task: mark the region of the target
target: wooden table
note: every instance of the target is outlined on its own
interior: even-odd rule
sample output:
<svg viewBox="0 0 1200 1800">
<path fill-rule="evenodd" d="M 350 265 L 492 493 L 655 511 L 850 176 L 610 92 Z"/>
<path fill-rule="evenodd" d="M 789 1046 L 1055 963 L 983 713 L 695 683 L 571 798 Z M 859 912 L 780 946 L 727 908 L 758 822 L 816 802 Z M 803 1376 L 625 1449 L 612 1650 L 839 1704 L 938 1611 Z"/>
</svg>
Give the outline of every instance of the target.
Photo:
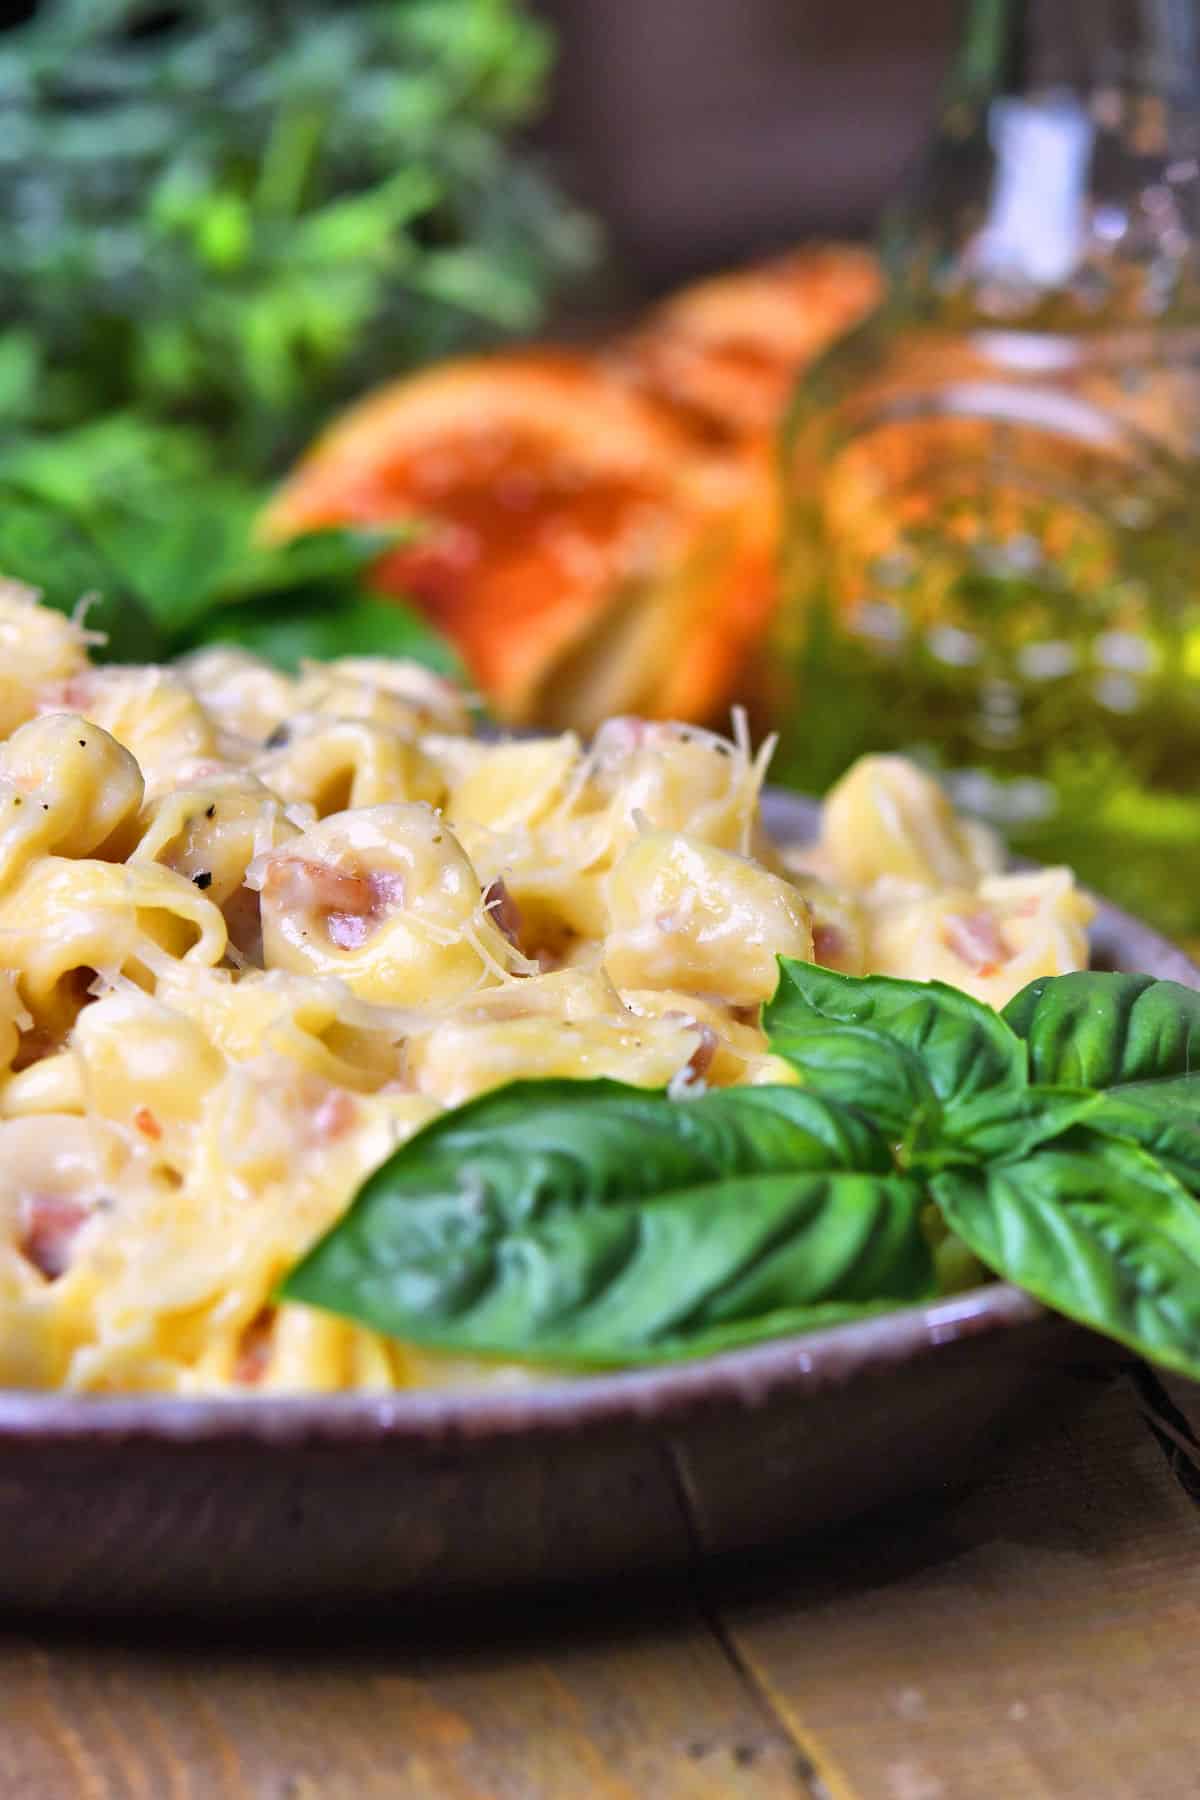
<svg viewBox="0 0 1200 1800">
<path fill-rule="evenodd" d="M 852 1800 L 1168 1800 L 1200 1794 L 1200 1455 L 1188 1416 L 1200 1427 L 1200 1392 L 1128 1373 L 1107 1384 L 1081 1382 L 1068 1419 L 1019 1444 L 968 1496 L 882 1519 L 738 1571 L 698 1571 L 686 1582 L 633 1595 L 514 1600 L 500 1617 L 465 1619 L 409 1642 L 381 1634 L 337 1644 L 134 1642 L 9 1627 L 0 1646 L 0 1797 L 10 1800 L 490 1800 Z"/>
</svg>

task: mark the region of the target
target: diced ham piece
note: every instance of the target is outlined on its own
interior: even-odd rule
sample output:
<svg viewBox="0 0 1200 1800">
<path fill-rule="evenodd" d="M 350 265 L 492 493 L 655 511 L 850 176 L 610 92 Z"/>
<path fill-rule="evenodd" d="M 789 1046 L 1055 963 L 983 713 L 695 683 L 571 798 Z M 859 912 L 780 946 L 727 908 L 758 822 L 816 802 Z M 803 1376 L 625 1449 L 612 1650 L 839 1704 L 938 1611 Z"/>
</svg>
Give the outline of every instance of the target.
<svg viewBox="0 0 1200 1800">
<path fill-rule="evenodd" d="M 711 1026 L 702 1022 L 696 1022 L 698 1037 L 697 1045 L 686 1065 L 691 1072 L 692 1080 L 703 1080 L 711 1066 L 718 1048 L 718 1038 Z"/>
<path fill-rule="evenodd" d="M 89 1209 L 79 1201 L 52 1195 L 27 1195 L 22 1204 L 22 1235 L 19 1242 L 21 1253 L 48 1281 L 59 1278 L 69 1267 L 73 1240 L 89 1216 Z"/>
<path fill-rule="evenodd" d="M 48 685 L 40 692 L 39 711 L 43 713 L 63 711 L 85 713 L 95 697 L 98 683 L 97 672 L 91 668 L 74 674 L 62 681 Z"/>
<path fill-rule="evenodd" d="M 996 920 L 987 912 L 981 911 L 970 915 L 950 915 L 943 923 L 943 939 L 949 949 L 976 974 L 982 976 L 990 975 L 1011 958 L 1013 951 L 1004 939 Z"/>
<path fill-rule="evenodd" d="M 402 873 L 384 871 L 369 873 L 348 870 L 332 864 L 298 857 L 278 856 L 269 863 L 262 889 L 269 902 L 289 911 L 323 916 L 330 941 L 339 949 L 359 949 L 389 910 L 404 903 L 405 885 Z"/>
<path fill-rule="evenodd" d="M 484 909 L 510 944 L 519 949 L 522 924 L 520 910 L 502 878 L 498 878 L 490 883 L 483 893 L 482 901 Z"/>
<path fill-rule="evenodd" d="M 684 1086 L 703 1081 L 716 1055 L 719 1041 L 716 1033 L 711 1026 L 682 1011 L 670 1010 L 662 1015 L 665 1020 L 680 1020 L 684 1025 L 697 1033 L 696 1047 L 676 1078 L 684 1077 Z"/>
<path fill-rule="evenodd" d="M 838 957 L 844 953 L 846 947 L 845 936 L 841 929 L 833 924 L 818 922 L 813 925 L 813 953 L 815 962 L 823 966 L 832 966 Z"/>
<path fill-rule="evenodd" d="M 230 941 L 245 962 L 256 968 L 263 967 L 262 926 L 259 892 L 243 884 L 225 902 L 223 909 Z"/>
<path fill-rule="evenodd" d="M 271 1309 L 264 1309 L 248 1325 L 242 1336 L 233 1370 L 233 1380 L 242 1385 L 256 1385 L 261 1382 L 269 1366 L 271 1350 L 271 1334 L 275 1315 Z"/>
<path fill-rule="evenodd" d="M 387 911 L 404 905 L 406 893 L 404 877 L 400 872 L 376 871 L 368 877 L 371 889 L 373 910 L 380 917 Z"/>
<path fill-rule="evenodd" d="M 362 948 L 371 932 L 371 921 L 367 915 L 353 912 L 334 912 L 326 916 L 326 928 L 330 941 L 338 948 L 346 950 Z"/>
<path fill-rule="evenodd" d="M 606 720 L 597 731 L 593 740 L 593 750 L 601 760 L 627 755 L 644 746 L 654 731 L 653 723 L 636 716 L 620 715 Z"/>
<path fill-rule="evenodd" d="M 330 1088 L 319 1101 L 308 1120 L 308 1138 L 314 1144 L 325 1145 L 335 1142 L 353 1129 L 358 1117 L 358 1110 L 352 1095 L 343 1089 Z"/>
<path fill-rule="evenodd" d="M 272 859 L 267 869 L 263 892 L 271 902 L 285 909 L 308 913 L 366 915 L 372 906 L 372 891 L 369 877 L 360 873 L 352 873 L 331 864 L 298 857 L 279 856 Z"/>
</svg>

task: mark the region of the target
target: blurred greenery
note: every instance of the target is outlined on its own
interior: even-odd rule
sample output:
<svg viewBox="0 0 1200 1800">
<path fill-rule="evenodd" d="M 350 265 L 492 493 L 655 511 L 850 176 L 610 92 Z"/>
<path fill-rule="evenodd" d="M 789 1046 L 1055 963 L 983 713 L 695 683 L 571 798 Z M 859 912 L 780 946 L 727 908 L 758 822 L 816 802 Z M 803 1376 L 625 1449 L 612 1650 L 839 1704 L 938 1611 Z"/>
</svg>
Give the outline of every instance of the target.
<svg viewBox="0 0 1200 1800">
<path fill-rule="evenodd" d="M 410 607 L 370 595 L 370 565 L 400 534 L 326 530 L 279 546 L 256 542 L 252 528 L 261 498 L 253 484 L 216 468 L 211 447 L 202 435 L 183 428 L 148 425 L 134 415 L 116 415 L 76 431 L 0 446 L 0 572 L 39 589 L 46 602 L 70 614 L 85 598 L 87 626 L 108 636 L 96 652 L 100 660 L 160 660 L 207 642 L 232 640 L 293 669 L 302 658 L 349 654 L 410 656 L 452 676 L 463 673 L 449 647 Z"/>
<path fill-rule="evenodd" d="M 369 599 L 363 576 L 379 540 L 332 532 L 282 549 L 257 546 L 251 532 L 271 475 L 351 393 L 442 353 L 537 326 L 557 285 L 587 264 L 594 248 L 590 224 L 562 201 L 515 136 L 541 104 L 552 48 L 547 30 L 516 0 L 38 0 L 26 21 L 0 31 L 0 185 L 4 278 L 0 293 L 0 574 L 25 579 L 68 610 L 89 590 L 101 596 L 90 618 L 110 631 L 110 655 L 153 657 L 221 631 L 295 655 L 398 644 L 444 664 L 448 653 L 414 615 Z"/>
<path fill-rule="evenodd" d="M 5 222 L 4 282 L 0 297 L 0 428 L 72 425 L 114 409 L 200 425 L 220 439 L 239 466 L 262 471 L 296 448 L 337 402 L 373 379 L 479 339 L 536 327 L 555 284 L 588 261 L 591 227 L 562 201 L 512 135 L 538 111 L 552 48 L 546 31 L 517 0 L 190 0 L 165 7 L 150 0 L 41 0 L 29 21 L 0 33 L 0 217 Z"/>
</svg>

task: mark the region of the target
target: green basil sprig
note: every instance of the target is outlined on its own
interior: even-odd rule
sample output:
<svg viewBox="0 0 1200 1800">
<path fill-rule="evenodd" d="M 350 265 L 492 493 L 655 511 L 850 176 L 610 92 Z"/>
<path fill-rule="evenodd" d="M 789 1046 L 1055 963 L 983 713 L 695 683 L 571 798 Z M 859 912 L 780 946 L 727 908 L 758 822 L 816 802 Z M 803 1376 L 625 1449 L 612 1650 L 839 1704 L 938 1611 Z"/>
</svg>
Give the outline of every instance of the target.
<svg viewBox="0 0 1200 1800">
<path fill-rule="evenodd" d="M 1030 1070 L 1034 1080 L 1071 1083 L 1106 1090 L 1132 1083 L 1154 1083 L 1200 1073 L 1200 992 L 1142 974 L 1111 975 L 1077 973 L 1034 981 L 1011 1001 L 1002 1017 L 1026 1044 Z"/>
<path fill-rule="evenodd" d="M 1174 1369 L 1200 1376 L 1200 996 L 1145 976 L 1079 974 L 1035 982 L 1001 1014 L 946 985 L 848 976 L 780 958 L 780 985 L 763 1014 L 768 1040 L 796 1081 L 679 1099 L 609 1081 L 525 1081 L 491 1092 L 435 1120 L 372 1174 L 346 1213 L 283 1282 L 279 1296 L 323 1307 L 410 1341 L 452 1351 L 579 1367 L 644 1363 L 700 1354 L 930 1299 L 969 1255 L 1061 1312 Z"/>
<path fill-rule="evenodd" d="M 1028 1054 L 1016 1032 L 990 1008 L 951 986 L 875 976 L 854 978 L 812 965 L 781 959 L 780 982 L 763 1020 L 772 1049 L 795 1067 L 805 1082 L 868 1113 L 895 1141 L 901 1167 L 926 1170 L 1026 1152 L 1079 1120 L 1096 1102 L 1086 1090 L 1030 1082 Z"/>
<path fill-rule="evenodd" d="M 984 1262 L 1056 1310 L 1187 1376 L 1200 1372 L 1200 1211 L 1195 1200 L 1162 1165 L 1130 1144 L 1085 1132 L 1067 1146 L 1047 1146 L 1028 1160 L 968 1172 L 954 1171 L 933 1177 L 932 1192 L 947 1221 Z"/>
<path fill-rule="evenodd" d="M 608 1080 L 519 1082 L 476 1099 L 425 1128 L 367 1181 L 347 1215 L 288 1277 L 283 1294 L 334 1310 L 415 1342 L 458 1350 L 591 1365 L 650 1360 L 762 1335 L 837 1320 L 868 1309 L 920 1300 L 935 1292 L 930 1248 L 919 1223 L 924 1196 L 917 1182 L 894 1173 L 886 1141 L 863 1116 L 790 1087 L 716 1091 L 684 1103 Z"/>
<path fill-rule="evenodd" d="M 1098 1094 L 1089 1122 L 1096 1131 L 1140 1146 L 1200 1198 L 1200 992 L 1142 975 L 1105 976 L 1074 974 L 1032 983 L 1005 1008 L 1005 1017 L 1026 1043 L 1034 1079 L 1083 1081 Z"/>
</svg>

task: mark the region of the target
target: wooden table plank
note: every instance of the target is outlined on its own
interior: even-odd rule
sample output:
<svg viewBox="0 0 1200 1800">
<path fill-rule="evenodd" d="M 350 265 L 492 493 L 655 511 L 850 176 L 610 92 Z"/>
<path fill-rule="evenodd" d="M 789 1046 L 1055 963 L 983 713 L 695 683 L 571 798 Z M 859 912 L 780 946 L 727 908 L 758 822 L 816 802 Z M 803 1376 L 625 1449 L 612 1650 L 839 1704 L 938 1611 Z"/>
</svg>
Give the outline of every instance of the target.
<svg viewBox="0 0 1200 1800">
<path fill-rule="evenodd" d="M 774 1595 L 726 1595 L 721 1603 L 725 1628 L 764 1696 L 784 1723 L 808 1743 L 831 1795 L 874 1800 L 1165 1800 L 1200 1794 L 1200 1728 L 1194 1699 L 1200 1679 L 1200 1515 L 1141 1418 L 1130 1382 L 1124 1379 L 1050 1436 L 1026 1447 L 974 1493 L 939 1514 L 907 1516 L 846 1538 L 837 1555 L 812 1553 L 781 1561 Z"/>
<path fill-rule="evenodd" d="M 760 1800 L 812 1800 L 792 1745 L 704 1625 L 678 1596 L 663 1614 L 595 1628 L 587 1600 L 561 1599 L 529 1630 L 471 1645 L 414 1648 L 386 1640 L 321 1649 L 272 1646 L 250 1651 L 165 1644 L 129 1645 L 17 1639 L 0 1640 L 0 1794 L 11 1800 L 345 1800 L 644 1800 L 725 1800 L 732 1791 Z"/>
</svg>

